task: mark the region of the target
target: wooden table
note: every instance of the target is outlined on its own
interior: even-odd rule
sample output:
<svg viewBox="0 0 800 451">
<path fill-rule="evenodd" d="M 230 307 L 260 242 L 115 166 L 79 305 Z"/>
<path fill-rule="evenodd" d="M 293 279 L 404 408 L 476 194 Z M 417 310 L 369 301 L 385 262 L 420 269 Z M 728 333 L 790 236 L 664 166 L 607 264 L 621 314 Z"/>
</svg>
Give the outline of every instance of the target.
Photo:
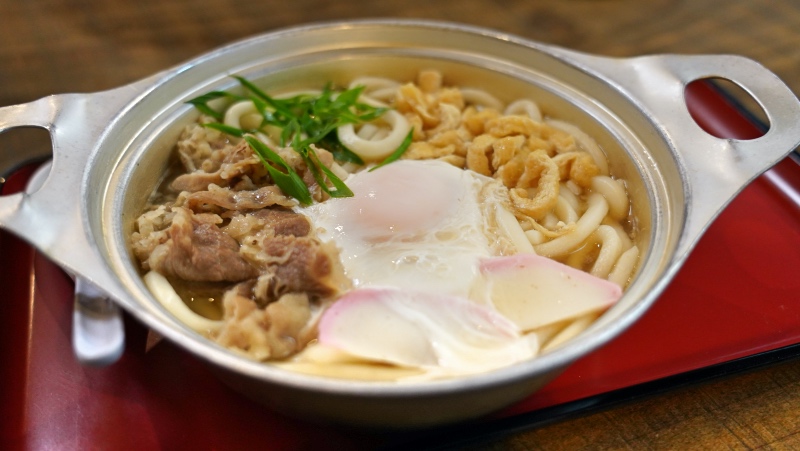
<svg viewBox="0 0 800 451">
<path fill-rule="evenodd" d="M 543 42 L 604 55 L 630 56 L 648 53 L 738 53 L 757 60 L 779 75 L 796 92 L 800 92 L 800 7 L 791 0 L 721 2 L 712 0 L 654 1 L 624 0 L 451 0 L 431 2 L 337 0 L 310 0 L 237 2 L 225 0 L 124 0 L 0 0 L 0 106 L 26 102 L 52 93 L 101 91 L 138 79 L 234 40 L 280 27 L 312 21 L 375 17 L 398 17 L 448 20 L 495 28 Z M 800 361 L 794 361 L 678 390 L 608 410 L 530 430 L 487 444 L 476 445 L 475 449 L 741 449 L 767 447 L 774 449 L 800 449 Z"/>
</svg>

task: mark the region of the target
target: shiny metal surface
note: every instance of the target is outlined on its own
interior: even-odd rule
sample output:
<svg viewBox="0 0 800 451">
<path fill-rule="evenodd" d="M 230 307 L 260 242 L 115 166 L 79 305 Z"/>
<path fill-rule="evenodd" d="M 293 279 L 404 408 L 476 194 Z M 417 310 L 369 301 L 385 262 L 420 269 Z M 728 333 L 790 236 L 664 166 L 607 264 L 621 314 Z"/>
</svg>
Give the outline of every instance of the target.
<svg viewBox="0 0 800 451">
<path fill-rule="evenodd" d="M 800 104 L 788 88 L 771 73 L 753 61 L 733 56 L 652 56 L 628 59 L 604 58 L 535 43 L 493 31 L 443 23 L 389 20 L 324 24 L 288 29 L 241 41 L 134 84 L 103 93 L 53 96 L 31 103 L 0 109 L 0 131 L 19 126 L 37 126 L 50 130 L 54 149 L 53 169 L 39 191 L 0 198 L 0 225 L 28 240 L 69 271 L 87 279 L 133 315 L 169 339 L 207 360 L 231 386 L 286 413 L 327 421 L 375 426 L 406 427 L 447 423 L 484 414 L 524 397 L 545 384 L 574 360 L 614 338 L 637 319 L 655 301 L 713 218 L 748 182 L 789 153 L 800 141 Z M 194 113 L 183 101 L 211 89 L 229 89 L 235 85 L 227 75 L 238 74 L 281 88 L 308 81 L 345 79 L 358 72 L 407 78 L 420 67 L 440 67 L 456 85 L 502 86 L 499 95 L 510 98 L 523 93 L 537 97 L 547 114 L 568 119 L 596 137 L 609 155 L 613 172 L 626 178 L 641 231 L 637 243 L 644 251 L 637 274 L 621 301 L 584 333 L 557 350 L 518 365 L 470 378 L 410 384 L 338 381 L 293 374 L 233 355 L 193 333 L 169 316 L 147 292 L 128 253 L 127 239 L 135 216 L 158 181 L 181 124 L 191 121 Z M 741 85 L 761 104 L 772 125 L 764 137 L 750 141 L 724 140 L 705 134 L 690 117 L 682 94 L 687 83 L 704 77 L 722 77 Z"/>
<path fill-rule="evenodd" d="M 85 365 L 96 366 L 107 366 L 117 361 L 124 351 L 125 345 L 125 333 L 121 309 L 103 292 L 81 277 L 77 277 L 75 281 L 75 289 L 72 328 L 72 343 L 74 353 L 79 362 Z"/>
<path fill-rule="evenodd" d="M 74 356 L 83 364 L 94 366 L 105 366 L 116 362 L 124 350 L 125 334 L 121 309 L 100 290 L 81 276 L 74 277 L 74 300 L 72 324 L 72 344 Z M 42 185 L 48 176 L 51 168 L 51 162 L 47 161 L 39 167 L 29 180 L 26 188 L 26 192 L 36 192 Z"/>
</svg>

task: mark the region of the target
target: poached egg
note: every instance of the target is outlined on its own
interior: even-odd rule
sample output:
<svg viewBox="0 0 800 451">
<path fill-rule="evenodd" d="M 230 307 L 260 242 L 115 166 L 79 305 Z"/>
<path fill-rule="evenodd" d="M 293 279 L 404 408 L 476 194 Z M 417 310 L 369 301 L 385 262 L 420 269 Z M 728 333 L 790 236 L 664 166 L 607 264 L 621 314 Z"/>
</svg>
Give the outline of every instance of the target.
<svg viewBox="0 0 800 451">
<path fill-rule="evenodd" d="M 503 188 L 498 182 L 473 172 L 460 169 L 444 162 L 429 160 L 401 160 L 374 170 L 358 172 L 345 180 L 355 196 L 347 198 L 333 198 L 302 210 L 318 228 L 320 239 L 337 243 L 346 275 L 351 278 L 355 287 L 389 287 L 467 297 L 473 280 L 479 273 L 479 259 L 493 254 L 490 236 L 494 219 L 490 205 L 484 201 Z"/>
<path fill-rule="evenodd" d="M 513 245 L 513 216 L 504 206 L 509 194 L 502 184 L 490 178 L 435 160 L 402 160 L 374 170 L 356 173 L 345 181 L 355 194 L 348 198 L 336 198 L 301 209 L 317 227 L 320 239 L 337 243 L 345 273 L 353 282 L 353 290 L 346 293 L 320 317 L 318 340 L 284 367 L 326 376 L 367 379 L 422 380 L 486 372 L 528 359 L 540 352 L 540 338 L 530 330 L 549 324 L 562 324 L 577 317 L 594 315 L 610 306 L 621 295 L 621 289 L 609 283 Z"/>
</svg>

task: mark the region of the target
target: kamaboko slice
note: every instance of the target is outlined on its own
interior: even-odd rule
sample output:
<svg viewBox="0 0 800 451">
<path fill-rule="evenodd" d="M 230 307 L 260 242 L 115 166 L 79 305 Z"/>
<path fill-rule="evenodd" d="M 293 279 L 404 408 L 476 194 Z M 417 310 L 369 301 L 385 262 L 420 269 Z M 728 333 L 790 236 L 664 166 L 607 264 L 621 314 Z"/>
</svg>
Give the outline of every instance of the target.
<svg viewBox="0 0 800 451">
<path fill-rule="evenodd" d="M 361 288 L 348 293 L 331 306 L 319 321 L 319 344 L 329 346 L 366 360 L 408 367 L 417 367 L 447 375 L 482 372 L 509 365 L 532 356 L 536 353 L 537 344 L 528 337 L 523 337 L 514 323 L 490 308 L 460 297 L 430 293 L 405 291 L 391 288 Z"/>
</svg>

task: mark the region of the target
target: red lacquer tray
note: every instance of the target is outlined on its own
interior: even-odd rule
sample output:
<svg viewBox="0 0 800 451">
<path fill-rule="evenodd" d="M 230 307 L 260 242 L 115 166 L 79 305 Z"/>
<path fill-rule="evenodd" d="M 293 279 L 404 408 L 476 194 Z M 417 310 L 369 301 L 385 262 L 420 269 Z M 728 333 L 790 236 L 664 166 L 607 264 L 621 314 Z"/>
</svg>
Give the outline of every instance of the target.
<svg viewBox="0 0 800 451">
<path fill-rule="evenodd" d="M 671 386 L 800 355 L 800 276 L 800 165 L 791 156 L 747 187 L 716 220 L 667 290 L 641 320 L 606 347 L 580 360 L 543 390 L 495 415 L 457 428 L 402 434 L 366 432 L 316 425 L 278 415 L 245 399 L 217 381 L 202 362 L 164 341 L 146 352 L 146 330 L 132 319 L 126 319 L 127 347 L 120 361 L 107 368 L 83 367 L 76 362 L 70 347 L 72 296 L 72 281 L 58 268 L 12 236 L 0 231 L 0 280 L 5 298 L 0 328 L 0 449 L 132 449 L 366 449 L 454 443 L 454 437 L 484 438 L 662 390 Z M 758 126 L 709 84 L 693 84 L 686 98 L 698 122 L 712 133 L 728 137 L 749 138 L 761 135 Z M 34 168 L 27 168 L 16 173 L 4 188 L 7 193 L 21 188 Z"/>
</svg>

